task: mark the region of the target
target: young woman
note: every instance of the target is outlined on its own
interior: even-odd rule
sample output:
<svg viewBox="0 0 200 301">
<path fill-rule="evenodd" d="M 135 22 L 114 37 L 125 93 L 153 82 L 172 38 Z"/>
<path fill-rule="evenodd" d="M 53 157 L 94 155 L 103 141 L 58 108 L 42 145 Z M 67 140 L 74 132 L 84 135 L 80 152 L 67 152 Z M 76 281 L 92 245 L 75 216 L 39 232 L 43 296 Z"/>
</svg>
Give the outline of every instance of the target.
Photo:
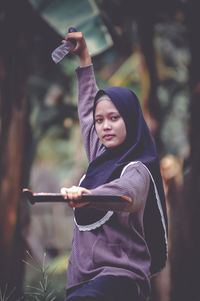
<svg viewBox="0 0 200 301">
<path fill-rule="evenodd" d="M 72 52 L 80 57 L 80 65 L 77 69 L 79 95 L 78 110 L 83 140 L 89 163 L 88 169 L 79 186 L 74 186 L 70 188 L 61 188 L 61 192 L 65 197 L 70 199 L 69 205 L 74 208 L 74 216 L 75 224 L 71 255 L 69 260 L 67 284 L 67 301 L 76 300 L 92 300 L 111 301 L 130 300 L 144 301 L 150 294 L 150 277 L 161 270 L 165 264 L 167 256 L 167 220 L 164 194 L 157 153 L 150 133 L 144 120 L 139 102 L 135 94 L 130 90 L 120 87 L 111 87 L 104 90 L 98 90 L 95 80 L 91 58 L 82 33 L 78 32 L 68 34 L 66 38 L 74 38 L 77 42 L 77 46 Z M 83 193 L 98 195 L 116 195 L 123 197 L 126 201 L 119 205 L 108 203 L 77 203 Z"/>
</svg>

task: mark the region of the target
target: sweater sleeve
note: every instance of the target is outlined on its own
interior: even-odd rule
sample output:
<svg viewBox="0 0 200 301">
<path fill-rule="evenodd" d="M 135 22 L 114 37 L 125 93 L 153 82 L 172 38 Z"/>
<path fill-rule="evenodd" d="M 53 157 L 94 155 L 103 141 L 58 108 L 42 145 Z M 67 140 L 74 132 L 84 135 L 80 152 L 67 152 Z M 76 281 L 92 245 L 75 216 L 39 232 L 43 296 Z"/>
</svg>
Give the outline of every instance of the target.
<svg viewBox="0 0 200 301">
<path fill-rule="evenodd" d="M 132 202 L 124 202 L 124 204 L 104 203 L 91 203 L 90 206 L 97 209 L 117 211 L 136 212 L 145 207 L 146 201 L 148 194 L 150 182 L 150 176 L 147 170 L 141 162 L 137 162 L 136 164 L 131 165 L 127 167 L 123 175 L 119 178 L 108 183 L 102 185 L 96 188 L 91 190 L 92 194 L 97 195 L 111 195 L 126 196 L 130 198 Z"/>
<path fill-rule="evenodd" d="M 90 162 L 97 156 L 103 152 L 104 148 L 97 135 L 94 127 L 93 120 L 93 109 L 94 99 L 96 94 L 98 90 L 95 79 L 93 67 L 92 65 L 85 67 L 78 67 L 76 70 L 78 81 L 78 112 L 81 130 L 83 142 L 88 160 Z"/>
</svg>

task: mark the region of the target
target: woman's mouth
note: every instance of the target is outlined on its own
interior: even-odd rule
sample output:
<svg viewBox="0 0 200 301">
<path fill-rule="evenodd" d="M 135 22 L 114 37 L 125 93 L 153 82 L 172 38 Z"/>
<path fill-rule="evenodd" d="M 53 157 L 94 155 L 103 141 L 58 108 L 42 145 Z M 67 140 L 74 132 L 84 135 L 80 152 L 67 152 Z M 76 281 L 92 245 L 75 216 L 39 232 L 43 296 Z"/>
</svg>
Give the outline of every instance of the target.
<svg viewBox="0 0 200 301">
<path fill-rule="evenodd" d="M 111 140 L 114 136 L 115 135 L 108 134 L 106 135 L 104 135 L 103 138 L 104 139 L 107 141 Z"/>
</svg>

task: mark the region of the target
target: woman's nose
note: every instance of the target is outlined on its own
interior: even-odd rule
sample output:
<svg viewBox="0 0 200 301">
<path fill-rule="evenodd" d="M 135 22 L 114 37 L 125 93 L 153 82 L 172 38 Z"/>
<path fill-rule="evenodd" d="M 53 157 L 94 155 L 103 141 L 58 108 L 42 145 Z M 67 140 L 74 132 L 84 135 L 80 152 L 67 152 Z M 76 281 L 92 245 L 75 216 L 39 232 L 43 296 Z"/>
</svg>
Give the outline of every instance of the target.
<svg viewBox="0 0 200 301">
<path fill-rule="evenodd" d="M 103 127 L 104 130 L 111 129 L 111 126 L 109 120 L 104 120 Z"/>
</svg>

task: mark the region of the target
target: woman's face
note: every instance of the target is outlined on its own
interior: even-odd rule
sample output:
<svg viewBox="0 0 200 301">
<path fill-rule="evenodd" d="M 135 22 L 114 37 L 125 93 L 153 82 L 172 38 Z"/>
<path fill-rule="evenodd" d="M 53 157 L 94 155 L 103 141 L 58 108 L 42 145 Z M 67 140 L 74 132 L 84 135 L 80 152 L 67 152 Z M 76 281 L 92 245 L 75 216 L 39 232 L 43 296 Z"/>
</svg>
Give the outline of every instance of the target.
<svg viewBox="0 0 200 301">
<path fill-rule="evenodd" d="M 115 106 L 112 101 L 106 99 L 98 102 L 96 106 L 95 114 L 94 119 L 95 117 L 95 128 L 98 136 L 101 142 L 108 148 L 113 148 L 120 145 L 121 144 L 125 141 L 126 135 L 126 127 L 123 119 Z"/>
</svg>

